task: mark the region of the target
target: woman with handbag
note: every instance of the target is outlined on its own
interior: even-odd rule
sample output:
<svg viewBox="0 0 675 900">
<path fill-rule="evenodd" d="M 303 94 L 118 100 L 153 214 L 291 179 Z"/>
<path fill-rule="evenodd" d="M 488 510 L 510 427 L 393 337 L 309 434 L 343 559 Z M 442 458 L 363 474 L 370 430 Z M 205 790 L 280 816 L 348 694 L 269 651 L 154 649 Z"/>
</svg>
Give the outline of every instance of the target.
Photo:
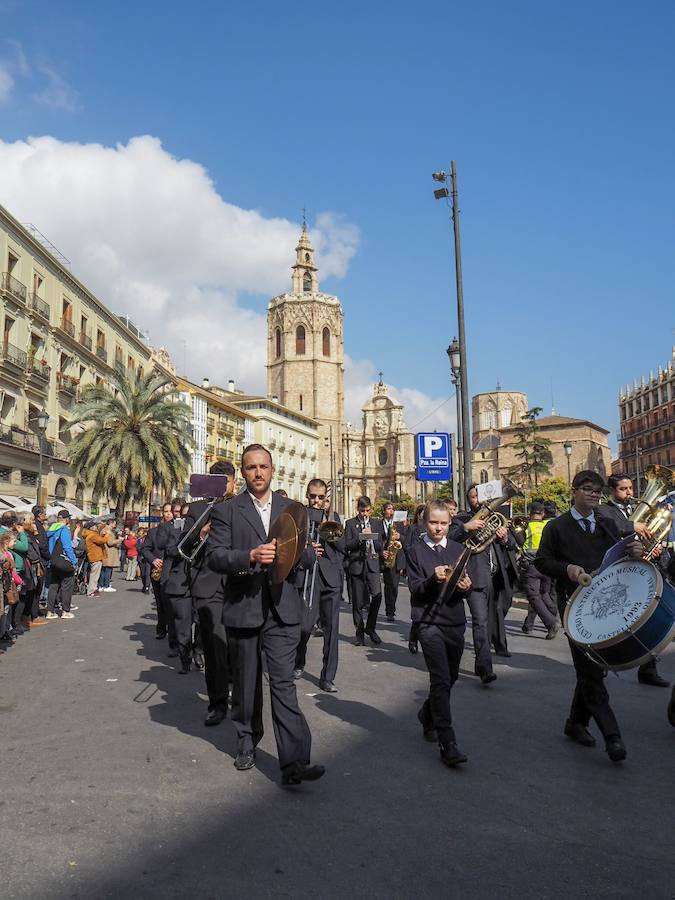
<svg viewBox="0 0 675 900">
<path fill-rule="evenodd" d="M 0 615 L 0 640 L 14 643 L 15 637 L 12 632 L 12 608 L 18 603 L 21 579 L 17 572 L 12 551 L 16 541 L 15 531 L 5 530 L 0 533 L 0 578 L 3 600 L 3 609 Z"/>
<path fill-rule="evenodd" d="M 33 625 L 40 625 L 45 624 L 45 620 L 40 616 L 39 605 L 39 590 L 44 572 L 39 537 L 34 518 L 31 514 L 24 514 L 22 522 L 28 545 L 28 549 L 25 556 L 25 571 L 26 575 L 22 589 L 24 605 L 22 625 L 29 630 Z"/>
<path fill-rule="evenodd" d="M 46 619 L 53 619 L 58 617 L 55 610 L 58 601 L 62 610 L 62 618 L 70 619 L 75 617 L 71 610 L 71 601 L 74 584 L 74 575 L 77 563 L 76 557 L 73 549 L 70 530 L 70 514 L 67 510 L 63 509 L 58 512 L 57 522 L 50 526 L 48 532 L 48 544 L 50 556 L 50 568 L 51 580 L 49 588 Z"/>
<path fill-rule="evenodd" d="M 101 528 L 101 533 L 106 537 L 106 543 L 104 547 L 104 554 L 103 565 L 99 582 L 99 590 L 103 592 L 115 592 L 116 590 L 111 584 L 113 570 L 119 565 L 120 560 L 118 548 L 122 541 L 122 538 L 117 538 L 110 526 L 104 524 Z"/>
</svg>

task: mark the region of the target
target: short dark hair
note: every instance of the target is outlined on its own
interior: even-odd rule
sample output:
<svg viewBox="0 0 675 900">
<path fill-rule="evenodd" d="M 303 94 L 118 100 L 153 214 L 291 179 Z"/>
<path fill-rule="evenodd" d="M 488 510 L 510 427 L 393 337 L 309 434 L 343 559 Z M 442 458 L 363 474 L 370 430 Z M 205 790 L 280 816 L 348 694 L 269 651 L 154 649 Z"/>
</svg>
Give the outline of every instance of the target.
<svg viewBox="0 0 675 900">
<path fill-rule="evenodd" d="M 288 496 L 287 492 L 283 489 L 280 488 L 273 491 L 274 494 L 284 497 L 288 497 Z"/>
<path fill-rule="evenodd" d="M 362 510 L 373 506 L 369 497 L 364 495 L 359 497 L 357 503 L 357 509 Z"/>
<path fill-rule="evenodd" d="M 607 480 L 607 487 L 611 489 L 616 489 L 621 481 L 626 480 L 630 481 L 632 485 L 632 480 L 628 474 L 622 473 L 610 475 Z"/>
<path fill-rule="evenodd" d="M 8 511 L 3 512 L 0 518 L 0 523 L 5 527 L 11 527 L 17 523 L 18 519 L 16 513 L 10 510 L 6 510 Z"/>
<path fill-rule="evenodd" d="M 32 507 L 32 514 L 36 517 L 45 513 L 45 507 L 44 507 L 40 505 L 36 505 Z"/>
<path fill-rule="evenodd" d="M 69 519 L 72 517 L 71 516 L 70 512 L 66 509 L 60 509 L 57 515 L 57 518 L 64 519 Z"/>
<path fill-rule="evenodd" d="M 320 478 L 312 478 L 307 485 L 306 492 L 307 494 L 312 486 L 322 486 L 327 493 L 328 487 L 326 482 Z"/>
<path fill-rule="evenodd" d="M 602 477 L 596 472 L 592 470 L 582 470 L 575 475 L 572 484 L 572 488 L 576 489 L 580 488 L 583 484 L 588 483 L 598 486 L 602 489 L 605 487 L 605 483 Z"/>
<path fill-rule="evenodd" d="M 544 511 L 544 515 L 549 518 L 554 518 L 557 516 L 558 512 L 555 502 L 551 501 L 544 501 L 543 505 Z"/>
<path fill-rule="evenodd" d="M 384 502 L 382 506 L 382 510 L 388 509 L 390 507 L 395 509 L 394 503 L 388 500 Z"/>
<path fill-rule="evenodd" d="M 533 501 L 530 506 L 530 515 L 539 515 L 545 513 L 545 508 L 543 503 L 537 501 Z"/>
<path fill-rule="evenodd" d="M 469 494 L 472 490 L 477 489 L 478 486 L 477 483 L 472 483 L 467 487 L 466 491 L 466 495 L 467 501 L 469 498 Z"/>
<path fill-rule="evenodd" d="M 236 473 L 234 465 L 230 462 L 218 460 L 210 467 L 209 472 L 210 474 L 219 475 L 225 475 L 229 477 L 234 477 Z"/>
<path fill-rule="evenodd" d="M 245 455 L 250 452 L 256 451 L 260 451 L 265 452 L 269 456 L 270 462 L 273 463 L 272 456 L 270 450 L 263 445 L 259 443 L 253 443 L 244 448 L 242 452 L 241 459 L 241 464 L 243 467 Z"/>
</svg>

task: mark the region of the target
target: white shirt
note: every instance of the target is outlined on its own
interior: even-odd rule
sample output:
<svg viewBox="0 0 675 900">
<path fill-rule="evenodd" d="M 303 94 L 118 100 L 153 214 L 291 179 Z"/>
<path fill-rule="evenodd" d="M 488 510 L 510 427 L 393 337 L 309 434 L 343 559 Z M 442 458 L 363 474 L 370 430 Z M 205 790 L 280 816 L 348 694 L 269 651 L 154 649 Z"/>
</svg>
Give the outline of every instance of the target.
<svg viewBox="0 0 675 900">
<path fill-rule="evenodd" d="M 444 536 L 438 544 L 434 543 L 427 533 L 426 533 L 421 537 L 428 547 L 430 547 L 432 550 L 439 545 L 445 549 L 447 546 L 447 536 Z"/>
<path fill-rule="evenodd" d="M 595 530 L 596 524 L 594 511 L 591 511 L 588 516 L 584 517 L 574 506 L 571 506 L 570 513 L 575 520 L 580 523 L 579 527 L 586 531 L 585 526 L 581 524 L 581 520 L 584 519 L 590 523 L 590 533 L 593 534 Z"/>
<path fill-rule="evenodd" d="M 261 519 L 266 536 L 269 531 L 271 517 L 272 497 L 272 492 L 270 491 L 267 501 L 264 504 L 249 491 L 247 491 Z"/>
</svg>

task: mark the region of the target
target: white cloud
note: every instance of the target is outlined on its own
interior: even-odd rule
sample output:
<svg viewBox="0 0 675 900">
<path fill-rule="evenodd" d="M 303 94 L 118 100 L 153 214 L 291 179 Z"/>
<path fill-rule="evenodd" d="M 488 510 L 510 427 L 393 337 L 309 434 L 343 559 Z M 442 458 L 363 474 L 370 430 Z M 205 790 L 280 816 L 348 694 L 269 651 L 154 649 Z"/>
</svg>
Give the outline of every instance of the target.
<svg viewBox="0 0 675 900">
<path fill-rule="evenodd" d="M 72 262 L 72 271 L 112 310 L 130 316 L 141 328 L 148 329 L 154 346 L 166 346 L 182 374 L 185 354 L 187 375 L 196 381 L 205 376 L 221 386 L 231 377 L 245 390 L 265 391 L 266 316 L 241 304 L 245 294 L 274 295 L 290 288 L 290 271 L 300 226 L 286 219 L 265 217 L 257 211 L 239 208 L 220 197 L 204 168 L 195 162 L 173 158 L 155 137 L 141 136 L 115 147 L 65 143 L 48 136 L 0 144 L 0 196 L 4 205 L 21 221 L 34 223 Z M 358 228 L 334 213 L 322 212 L 311 231 L 321 278 L 344 276 L 359 243 Z M 404 403 L 407 426 L 451 427 L 454 416 L 454 399 L 423 420 L 442 400 L 405 387 L 391 392 Z M 356 425 L 361 419 L 360 409 L 377 379 L 374 362 L 346 360 L 346 414 Z"/>
<path fill-rule="evenodd" d="M 33 99 L 38 103 L 52 109 L 74 112 L 79 108 L 79 96 L 77 91 L 71 86 L 60 72 L 49 64 L 42 63 L 37 66 L 37 72 L 42 78 L 42 85 L 33 95 Z M 25 57 L 21 51 L 25 69 L 27 69 Z"/>
<path fill-rule="evenodd" d="M 0 103 L 5 103 L 10 99 L 14 86 L 14 79 L 6 63 L 0 63 Z"/>
</svg>

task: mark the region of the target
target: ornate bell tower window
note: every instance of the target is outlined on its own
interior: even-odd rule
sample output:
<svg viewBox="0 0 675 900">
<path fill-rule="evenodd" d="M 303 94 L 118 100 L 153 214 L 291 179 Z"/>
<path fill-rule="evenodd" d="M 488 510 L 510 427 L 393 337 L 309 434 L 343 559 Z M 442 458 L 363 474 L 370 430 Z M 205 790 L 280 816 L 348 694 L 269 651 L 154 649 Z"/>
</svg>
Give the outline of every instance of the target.
<svg viewBox="0 0 675 900">
<path fill-rule="evenodd" d="M 304 326 L 299 325 L 296 330 L 296 355 L 305 355 L 306 349 L 306 335 Z"/>
<path fill-rule="evenodd" d="M 275 333 L 275 358 L 279 359 L 281 357 L 282 341 L 282 336 L 280 328 L 276 328 Z"/>
<path fill-rule="evenodd" d="M 330 356 L 330 331 L 328 327 L 324 327 L 322 334 L 322 351 L 324 356 Z"/>
<path fill-rule="evenodd" d="M 310 272 L 306 271 L 303 275 L 303 291 L 308 292 L 312 292 L 312 277 Z"/>
</svg>

